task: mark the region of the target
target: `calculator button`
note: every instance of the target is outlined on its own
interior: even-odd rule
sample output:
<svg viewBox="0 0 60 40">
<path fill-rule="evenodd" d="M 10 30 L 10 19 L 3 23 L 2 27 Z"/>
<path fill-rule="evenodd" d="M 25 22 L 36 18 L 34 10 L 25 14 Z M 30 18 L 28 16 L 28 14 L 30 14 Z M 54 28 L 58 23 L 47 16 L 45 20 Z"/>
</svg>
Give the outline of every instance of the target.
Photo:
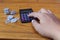
<svg viewBox="0 0 60 40">
<path fill-rule="evenodd" d="M 27 17 L 25 13 L 24 16 L 24 22 L 27 22 L 27 18 L 25 17 Z"/>
<path fill-rule="evenodd" d="M 24 21 L 24 16 L 25 15 L 21 14 L 22 17 L 21 18 L 22 21 Z"/>
</svg>

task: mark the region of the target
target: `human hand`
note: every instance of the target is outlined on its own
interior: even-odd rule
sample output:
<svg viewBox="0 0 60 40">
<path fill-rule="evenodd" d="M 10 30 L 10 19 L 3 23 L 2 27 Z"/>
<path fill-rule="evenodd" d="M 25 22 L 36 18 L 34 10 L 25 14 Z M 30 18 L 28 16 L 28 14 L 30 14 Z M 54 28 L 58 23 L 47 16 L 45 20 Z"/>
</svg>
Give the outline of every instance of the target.
<svg viewBox="0 0 60 40">
<path fill-rule="evenodd" d="M 60 22 L 58 18 L 56 18 L 56 17 L 50 10 L 42 9 L 41 10 L 37 12 L 33 12 L 27 16 L 32 16 L 37 18 L 41 21 L 38 22 L 40 22 L 39 24 L 36 20 L 32 20 L 32 24 L 36 31 L 42 35 L 43 36 L 49 37 L 55 39 L 55 40 L 59 40 L 60 39 L 59 36 L 60 38 L 59 32 L 60 34 L 60 26 L 59 28 L 60 24 L 59 26 Z"/>
</svg>

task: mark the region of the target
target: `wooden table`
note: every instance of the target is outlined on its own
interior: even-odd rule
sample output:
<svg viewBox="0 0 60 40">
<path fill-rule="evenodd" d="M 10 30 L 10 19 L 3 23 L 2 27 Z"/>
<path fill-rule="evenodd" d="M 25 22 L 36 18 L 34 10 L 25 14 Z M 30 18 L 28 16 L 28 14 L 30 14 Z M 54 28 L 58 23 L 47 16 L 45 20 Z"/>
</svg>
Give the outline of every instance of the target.
<svg viewBox="0 0 60 40">
<path fill-rule="evenodd" d="M 20 39 L 33 40 L 48 40 L 48 39 L 43 37 L 36 32 L 33 27 L 31 23 L 21 23 L 19 19 L 16 23 L 13 23 L 5 24 L 6 17 L 9 15 L 5 15 L 3 11 L 4 8 L 7 7 L 11 9 L 9 10 L 16 10 L 17 12 L 17 14 L 13 16 L 20 18 L 18 17 L 20 17 L 19 13 L 19 9 L 31 8 L 35 11 L 37 11 L 41 9 L 42 8 L 51 9 L 49 10 L 53 11 L 54 14 L 59 18 L 60 18 L 60 3 L 44 3 L 36 2 L 38 3 L 34 2 L 35 3 L 0 3 L 0 38 L 11 39 Z"/>
</svg>

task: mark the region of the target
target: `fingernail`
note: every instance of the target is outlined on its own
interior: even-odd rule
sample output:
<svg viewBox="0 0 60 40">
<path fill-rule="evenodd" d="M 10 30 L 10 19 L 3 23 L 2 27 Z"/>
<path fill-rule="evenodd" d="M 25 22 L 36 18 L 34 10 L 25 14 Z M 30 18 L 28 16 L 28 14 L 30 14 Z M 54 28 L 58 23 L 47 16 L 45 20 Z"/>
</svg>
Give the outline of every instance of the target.
<svg viewBox="0 0 60 40">
<path fill-rule="evenodd" d="M 31 21 L 34 22 L 34 20 Z"/>
</svg>

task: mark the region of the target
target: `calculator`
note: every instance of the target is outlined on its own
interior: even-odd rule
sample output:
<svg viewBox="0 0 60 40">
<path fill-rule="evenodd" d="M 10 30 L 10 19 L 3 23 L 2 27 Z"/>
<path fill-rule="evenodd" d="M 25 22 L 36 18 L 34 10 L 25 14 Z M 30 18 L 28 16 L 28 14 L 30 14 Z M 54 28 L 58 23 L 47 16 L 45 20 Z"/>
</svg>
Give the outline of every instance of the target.
<svg viewBox="0 0 60 40">
<path fill-rule="evenodd" d="M 22 23 L 26 23 L 31 22 L 33 18 L 28 17 L 28 13 L 29 14 L 34 11 L 30 8 L 28 9 L 20 9 L 19 11 L 20 15 L 20 19 Z"/>
<path fill-rule="evenodd" d="M 32 8 L 28 8 L 30 9 L 20 9 L 19 11 L 20 15 L 20 19 L 22 23 L 26 23 L 30 22 L 34 19 L 35 20 L 39 23 L 39 19 L 35 17 L 30 16 L 32 17 L 28 17 L 28 15 L 32 12 L 33 12 Z"/>
</svg>

